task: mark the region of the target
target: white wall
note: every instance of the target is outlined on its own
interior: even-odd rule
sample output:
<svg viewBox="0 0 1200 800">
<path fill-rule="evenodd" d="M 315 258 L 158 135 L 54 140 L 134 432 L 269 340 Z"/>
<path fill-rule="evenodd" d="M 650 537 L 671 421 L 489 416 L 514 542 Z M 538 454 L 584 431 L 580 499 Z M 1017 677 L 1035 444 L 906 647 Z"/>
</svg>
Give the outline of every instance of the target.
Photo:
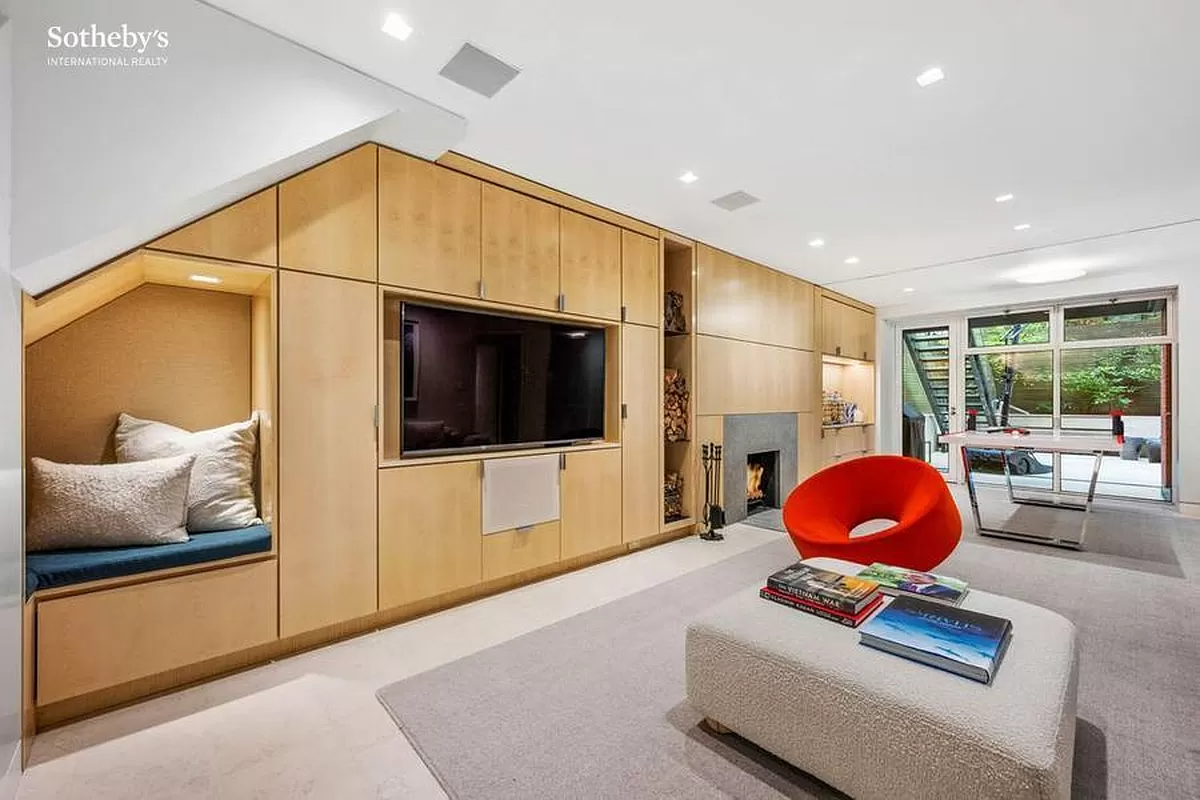
<svg viewBox="0 0 1200 800">
<path fill-rule="evenodd" d="M 1003 292 L 945 297 L 932 290 L 901 306 L 879 308 L 877 314 L 878 392 L 879 424 L 877 431 L 879 452 L 899 452 L 899 422 L 896 418 L 898 369 L 894 325 L 925 318 L 956 314 L 972 309 L 1040 302 L 1054 302 L 1078 297 L 1173 287 L 1177 289 L 1176 319 L 1177 341 L 1176 365 L 1175 440 L 1176 470 L 1174 476 L 1175 497 L 1184 513 L 1200 517 L 1200 266 L 1194 269 L 1185 267 L 1138 270 L 1060 285 L 1016 288 Z"/>
<path fill-rule="evenodd" d="M 159 234 L 330 155 L 330 141 L 349 146 L 364 140 L 372 123 L 390 119 L 391 144 L 427 157 L 439 155 L 466 132 L 463 119 L 216 9 L 191 0 L 13 0 L 15 86 L 13 259 L 15 274 L 27 290 L 38 293 Z M 133 57 L 136 53 L 119 49 L 50 48 L 49 28 L 88 29 L 94 24 L 100 31 L 166 31 L 167 47 L 151 43 L 142 56 L 168 59 L 161 66 L 85 67 L 48 63 L 59 56 Z"/>
<path fill-rule="evenodd" d="M 19 296 L 10 274 L 9 239 L 11 213 L 12 119 L 12 24 L 0 17 L 0 798 L 13 797 L 19 772 L 21 693 L 21 635 L 23 592 L 23 479 L 21 441 L 21 353 Z"/>
</svg>

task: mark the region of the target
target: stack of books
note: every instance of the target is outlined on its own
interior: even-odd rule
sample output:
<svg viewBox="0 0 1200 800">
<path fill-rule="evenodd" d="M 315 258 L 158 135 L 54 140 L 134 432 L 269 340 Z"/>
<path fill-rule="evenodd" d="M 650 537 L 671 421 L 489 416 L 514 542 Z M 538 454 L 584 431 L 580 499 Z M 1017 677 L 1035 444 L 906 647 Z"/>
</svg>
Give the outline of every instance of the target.
<svg viewBox="0 0 1200 800">
<path fill-rule="evenodd" d="M 968 587 L 966 582 L 953 578 L 889 565 L 876 562 L 856 574 L 859 578 L 877 582 L 884 593 L 896 596 L 914 596 L 935 602 L 958 606 L 967 593 Z"/>
<path fill-rule="evenodd" d="M 799 562 L 771 575 L 759 595 L 768 600 L 851 627 L 857 627 L 881 605 L 883 599 L 878 582 L 811 567 Z"/>
<path fill-rule="evenodd" d="M 987 684 L 991 683 L 1012 637 L 1012 624 L 1010 620 L 909 596 L 899 596 L 863 627 L 860 636 L 861 644 L 905 658 L 942 669 Z"/>
</svg>

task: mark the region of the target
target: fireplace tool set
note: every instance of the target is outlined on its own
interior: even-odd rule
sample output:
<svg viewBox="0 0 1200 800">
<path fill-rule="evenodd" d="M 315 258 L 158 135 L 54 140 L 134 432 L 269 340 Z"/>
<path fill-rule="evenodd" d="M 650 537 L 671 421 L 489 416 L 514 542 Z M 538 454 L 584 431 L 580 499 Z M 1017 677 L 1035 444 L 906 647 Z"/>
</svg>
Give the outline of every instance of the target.
<svg viewBox="0 0 1200 800">
<path fill-rule="evenodd" d="M 725 526 L 725 513 L 720 503 L 721 492 L 722 460 L 722 445 L 701 444 L 701 456 L 705 478 L 705 498 L 700 539 L 712 541 L 724 540 L 724 536 L 718 531 Z"/>
</svg>

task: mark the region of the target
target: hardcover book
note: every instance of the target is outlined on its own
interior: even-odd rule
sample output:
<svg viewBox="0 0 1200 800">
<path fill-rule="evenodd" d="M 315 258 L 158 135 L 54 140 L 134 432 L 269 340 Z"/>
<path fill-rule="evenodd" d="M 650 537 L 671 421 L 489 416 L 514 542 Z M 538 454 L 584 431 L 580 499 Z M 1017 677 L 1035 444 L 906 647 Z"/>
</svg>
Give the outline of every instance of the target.
<svg viewBox="0 0 1200 800">
<path fill-rule="evenodd" d="M 805 599 L 777 591 L 769 587 L 760 588 L 760 597 L 796 610 L 802 611 L 849 627 L 856 628 L 878 608 L 883 601 L 883 595 L 875 594 L 872 601 L 856 614 L 845 613 Z"/>
<path fill-rule="evenodd" d="M 775 573 L 768 578 L 767 586 L 775 591 L 808 600 L 845 613 L 857 614 L 876 597 L 880 585 L 874 581 L 820 569 L 799 562 Z"/>
<path fill-rule="evenodd" d="M 946 670 L 980 682 L 990 684 L 1007 649 L 1012 633 L 1011 621 L 969 610 L 932 603 L 915 597 L 899 596 L 862 628 L 859 643 L 896 655 Z"/>
<path fill-rule="evenodd" d="M 887 565 L 876 562 L 859 572 L 856 577 L 877 582 L 884 593 L 895 595 L 911 595 L 938 602 L 957 606 L 968 592 L 968 583 L 954 578 Z"/>
</svg>

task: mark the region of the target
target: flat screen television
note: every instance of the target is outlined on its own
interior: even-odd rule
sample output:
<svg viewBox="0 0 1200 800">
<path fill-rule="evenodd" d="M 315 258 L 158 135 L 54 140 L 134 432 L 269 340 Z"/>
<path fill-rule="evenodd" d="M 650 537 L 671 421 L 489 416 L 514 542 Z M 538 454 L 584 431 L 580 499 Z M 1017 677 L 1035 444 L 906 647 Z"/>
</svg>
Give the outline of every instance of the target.
<svg viewBox="0 0 1200 800">
<path fill-rule="evenodd" d="M 401 452 L 406 456 L 464 451 L 560 445 L 604 438 L 605 411 L 605 329 L 543 319 L 405 302 L 401 308 L 400 386 L 401 398 Z"/>
</svg>

